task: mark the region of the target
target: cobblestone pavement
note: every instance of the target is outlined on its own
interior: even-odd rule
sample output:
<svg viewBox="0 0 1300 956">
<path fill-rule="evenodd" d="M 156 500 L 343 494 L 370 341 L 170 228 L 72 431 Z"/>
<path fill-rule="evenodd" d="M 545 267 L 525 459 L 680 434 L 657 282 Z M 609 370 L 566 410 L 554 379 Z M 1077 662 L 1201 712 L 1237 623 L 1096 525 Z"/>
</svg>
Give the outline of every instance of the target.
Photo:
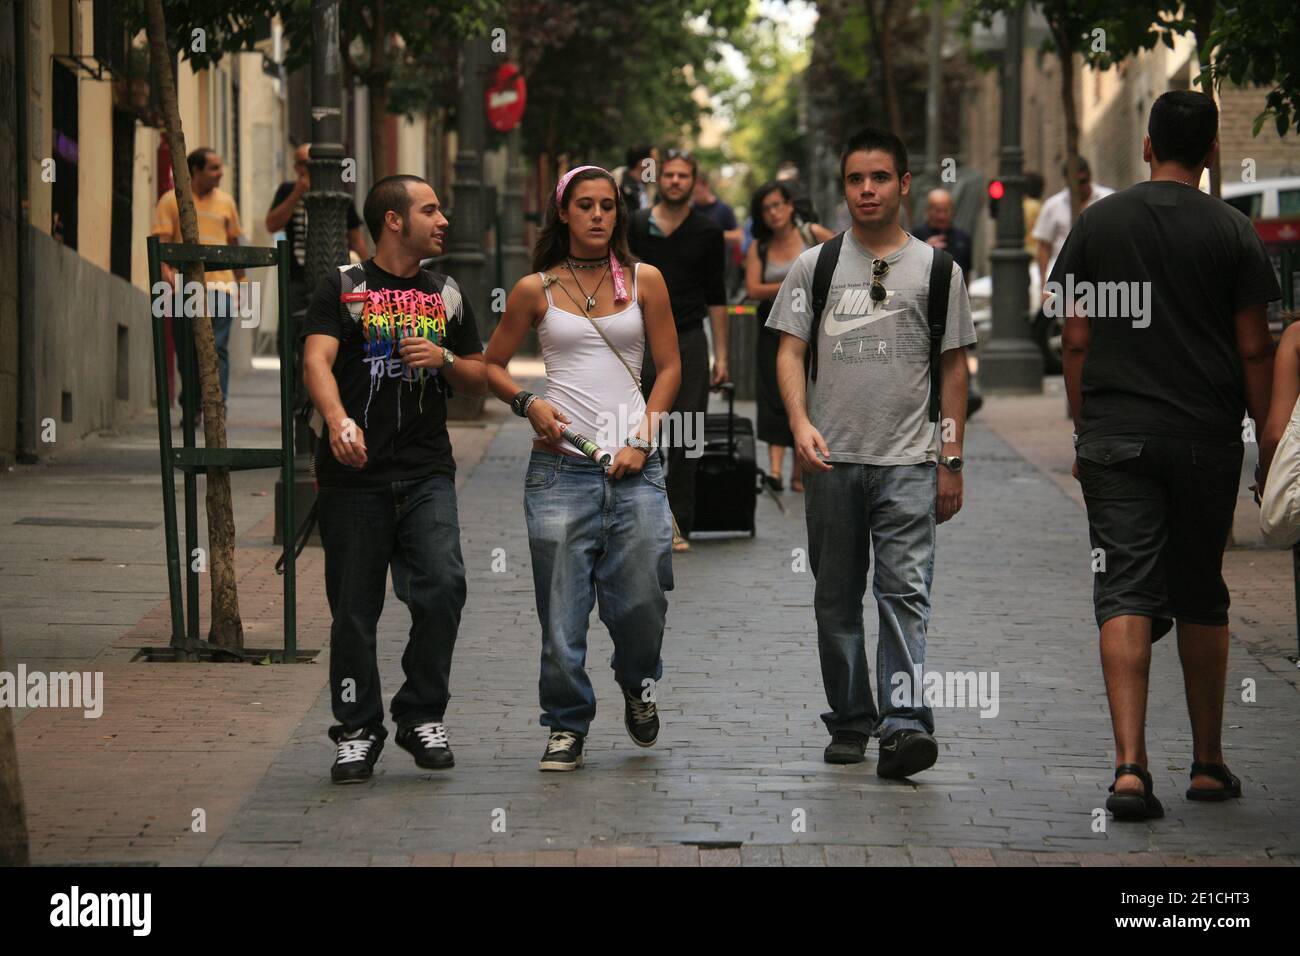
<svg viewBox="0 0 1300 956">
<path fill-rule="evenodd" d="M 1174 641 L 1156 645 L 1148 735 L 1152 774 L 1168 815 L 1154 824 L 1093 826 L 1111 778 L 1112 747 L 1090 598 L 1089 550 L 1083 512 L 1059 484 L 976 418 L 969 432 L 965 509 L 940 531 L 927 671 L 972 671 L 998 677 L 997 716 L 967 707 L 938 710 L 939 764 L 912 782 L 884 782 L 874 774 L 875 746 L 864 765 L 836 768 L 823 763 L 822 693 L 811 604 L 812 574 L 793 569 L 805 539 L 801 496 L 760 500 L 758 537 L 699 541 L 690 554 L 676 555 L 659 699 L 664 724 L 658 747 L 644 752 L 629 741 L 621 725 L 621 699 L 608 667 L 609 637 L 593 612 L 588 664 L 600 703 L 581 772 L 541 775 L 535 766 L 545 741 L 535 697 L 540 647 L 522 508 L 522 478 L 529 442 L 526 424 L 507 416 L 461 492 L 460 509 L 470 592 L 452 672 L 453 699 L 446 717 L 458 765 L 444 774 L 421 771 L 390 741 L 371 783 L 343 788 L 330 785 L 329 700 L 324 686 L 208 855 L 208 864 L 774 863 L 1162 863 L 1209 857 L 1255 862 L 1294 862 L 1300 842 L 1295 796 L 1300 776 L 1294 756 L 1300 709 L 1277 652 L 1232 641 L 1225 736 L 1227 760 L 1243 781 L 1246 798 L 1223 806 L 1184 801 L 1191 746 Z M 391 599 L 381 622 L 381 670 L 388 695 L 397 688 L 408 615 Z M 1280 647 L 1294 637 L 1293 607 L 1284 603 L 1250 626 L 1271 628 Z M 1290 556 L 1257 552 L 1275 578 Z M 1242 702 L 1243 680 L 1255 684 L 1254 702 Z M 492 571 L 495 548 L 505 557 L 505 571 Z M 869 602 L 866 614 L 872 644 L 876 615 Z"/>
</svg>

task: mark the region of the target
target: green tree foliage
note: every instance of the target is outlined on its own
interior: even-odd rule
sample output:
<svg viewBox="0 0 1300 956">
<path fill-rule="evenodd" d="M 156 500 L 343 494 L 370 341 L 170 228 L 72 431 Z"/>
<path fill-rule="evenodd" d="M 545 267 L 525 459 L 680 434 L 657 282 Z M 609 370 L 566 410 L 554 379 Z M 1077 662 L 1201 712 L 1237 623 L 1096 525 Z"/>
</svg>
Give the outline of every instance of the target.
<svg viewBox="0 0 1300 956">
<path fill-rule="evenodd" d="M 702 109 L 691 96 L 695 87 L 706 79 L 718 44 L 742 24 L 747 12 L 747 0 L 707 3 L 700 0 L 653 0 L 625 5 L 589 0 L 507 2 L 511 33 L 520 43 L 521 64 L 528 86 L 528 106 L 523 123 L 525 147 L 530 154 L 567 155 L 570 159 L 620 164 L 626 147 L 638 142 L 675 142 L 698 121 Z"/>
<path fill-rule="evenodd" d="M 1211 77 L 1217 86 L 1226 79 L 1237 85 L 1256 84 L 1266 87 L 1265 107 L 1255 120 L 1254 134 L 1258 135 L 1265 123 L 1272 119 L 1279 136 L 1285 136 L 1293 128 L 1300 133 L 1300 15 L 1294 0 L 1251 0 L 1229 6 L 1219 5 L 1212 23 L 1209 44 L 1212 54 Z"/>
<path fill-rule="evenodd" d="M 724 114 L 731 124 L 731 133 L 717 162 L 729 161 L 743 164 L 749 171 L 745 187 L 751 189 L 773 177 L 779 165 L 788 160 L 804 166 L 806 158 L 806 135 L 801 127 L 799 109 L 803 73 L 808 64 L 808 52 L 782 39 L 780 24 L 760 17 L 731 34 L 730 41 L 747 62 L 749 77 L 742 81 L 716 70 L 710 87 L 716 94 Z M 747 196 L 730 198 L 747 200 Z"/>
</svg>

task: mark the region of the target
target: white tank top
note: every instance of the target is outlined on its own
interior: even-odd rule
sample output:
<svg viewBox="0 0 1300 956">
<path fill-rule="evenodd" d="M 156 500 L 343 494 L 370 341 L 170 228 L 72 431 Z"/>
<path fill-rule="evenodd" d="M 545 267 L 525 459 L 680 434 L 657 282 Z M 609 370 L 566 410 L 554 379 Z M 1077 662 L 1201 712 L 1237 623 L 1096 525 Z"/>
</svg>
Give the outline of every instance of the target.
<svg viewBox="0 0 1300 956">
<path fill-rule="evenodd" d="M 561 308 L 555 303 L 550 286 L 545 287 L 548 308 L 537 330 L 547 377 L 546 400 L 570 419 L 569 429 L 598 443 L 609 455 L 616 455 L 644 417 L 646 402 L 621 361 L 591 325 L 594 320 L 639 376 L 645 350 L 644 322 L 638 300 L 636 270 L 634 264 L 629 305 L 621 311 L 589 321 L 587 317 Z M 549 446 L 562 453 L 583 457 L 578 449 L 566 441 Z"/>
</svg>

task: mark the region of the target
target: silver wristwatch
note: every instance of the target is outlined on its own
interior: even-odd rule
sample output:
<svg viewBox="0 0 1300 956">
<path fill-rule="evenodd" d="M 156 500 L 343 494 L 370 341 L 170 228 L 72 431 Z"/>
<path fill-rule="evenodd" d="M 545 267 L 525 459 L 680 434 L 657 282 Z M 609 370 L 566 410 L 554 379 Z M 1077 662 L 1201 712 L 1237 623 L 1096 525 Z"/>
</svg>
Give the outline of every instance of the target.
<svg viewBox="0 0 1300 956">
<path fill-rule="evenodd" d="M 647 458 L 653 453 L 654 447 L 651 443 L 636 436 L 631 436 L 625 440 L 625 445 L 635 449 L 644 453 Z"/>
<path fill-rule="evenodd" d="M 443 352 L 444 363 L 446 367 L 450 368 L 454 366 L 455 356 L 451 351 L 444 346 L 442 346 Z"/>
</svg>

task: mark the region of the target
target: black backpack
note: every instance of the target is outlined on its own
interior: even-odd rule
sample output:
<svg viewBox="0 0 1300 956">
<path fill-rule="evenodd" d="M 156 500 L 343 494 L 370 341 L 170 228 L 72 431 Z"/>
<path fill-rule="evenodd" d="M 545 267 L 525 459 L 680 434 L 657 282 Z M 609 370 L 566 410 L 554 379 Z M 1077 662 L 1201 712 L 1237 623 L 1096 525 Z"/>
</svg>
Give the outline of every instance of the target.
<svg viewBox="0 0 1300 956">
<path fill-rule="evenodd" d="M 942 340 L 946 329 L 948 296 L 954 260 L 950 253 L 935 248 L 930 271 L 927 316 L 930 335 L 930 392 L 929 421 L 939 421 L 940 403 L 940 380 Z M 812 295 L 812 319 L 806 363 L 810 381 L 817 381 L 817 336 L 835 268 L 838 262 L 845 234 L 841 233 L 821 245 L 814 273 Z"/>
</svg>

